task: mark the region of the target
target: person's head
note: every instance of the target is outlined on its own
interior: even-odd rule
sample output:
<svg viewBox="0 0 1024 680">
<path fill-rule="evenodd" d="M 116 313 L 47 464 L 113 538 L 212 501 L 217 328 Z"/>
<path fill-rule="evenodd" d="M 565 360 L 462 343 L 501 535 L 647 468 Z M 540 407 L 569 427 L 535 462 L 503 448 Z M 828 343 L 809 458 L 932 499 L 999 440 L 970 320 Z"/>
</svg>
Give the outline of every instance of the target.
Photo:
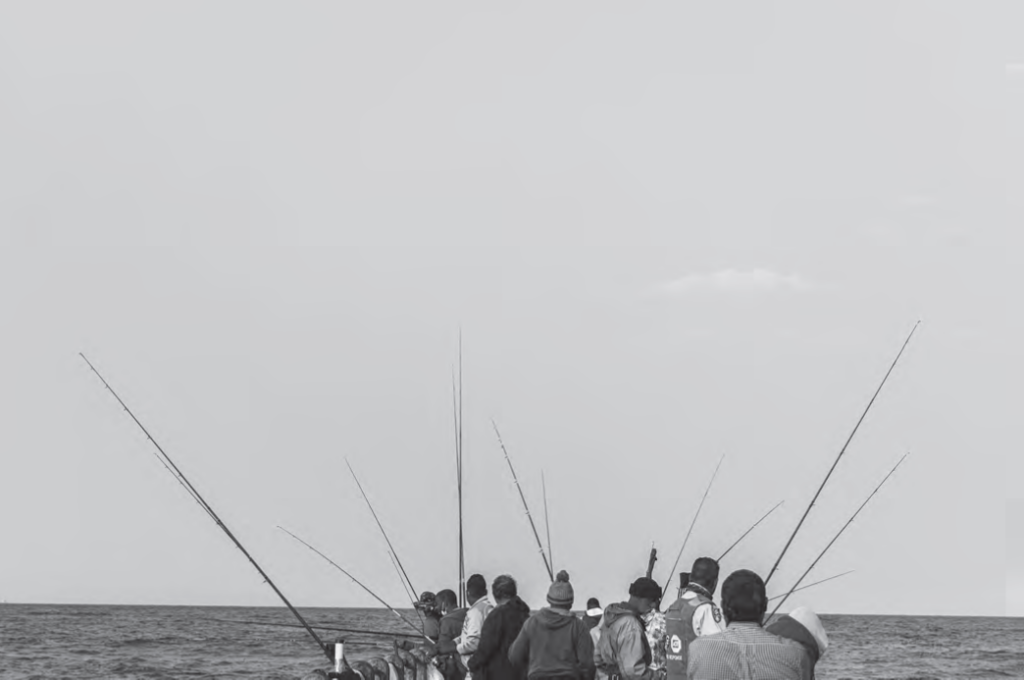
<svg viewBox="0 0 1024 680">
<path fill-rule="evenodd" d="M 662 589 L 654 580 L 648 577 L 641 577 L 632 583 L 629 589 L 630 598 L 629 603 L 639 614 L 645 615 L 652 610 L 656 609 L 662 598 Z"/>
<path fill-rule="evenodd" d="M 767 609 L 767 597 L 764 583 L 760 576 L 750 570 L 738 570 L 729 575 L 724 582 L 721 593 L 721 600 L 722 610 L 728 622 L 753 622 L 760 623 Z"/>
<path fill-rule="evenodd" d="M 828 636 L 819 618 L 810 608 L 800 607 L 775 620 L 766 627 L 767 631 L 776 635 L 796 641 L 807 650 L 813 665 L 824 655 L 829 645 Z"/>
<path fill-rule="evenodd" d="M 556 575 L 555 579 L 551 584 L 546 598 L 551 607 L 570 611 L 574 601 L 574 591 L 567 572 L 563 570 Z"/>
<path fill-rule="evenodd" d="M 436 600 L 438 606 L 442 614 L 446 614 L 458 607 L 458 599 L 453 590 L 445 589 L 437 593 Z"/>
<path fill-rule="evenodd" d="M 513 577 L 509 575 L 500 575 L 492 582 L 492 592 L 496 605 L 504 604 L 517 596 L 517 584 Z"/>
<path fill-rule="evenodd" d="M 717 586 L 719 574 L 719 566 L 717 561 L 708 557 L 701 557 L 694 561 L 688 580 L 692 583 L 697 583 L 705 588 L 713 595 Z"/>
<path fill-rule="evenodd" d="M 487 595 L 487 587 L 486 582 L 483 576 L 479 574 L 472 574 L 466 582 L 466 594 L 468 602 L 472 604 Z"/>
<path fill-rule="evenodd" d="M 414 604 L 415 608 L 427 614 L 431 614 L 436 615 L 439 611 L 436 595 L 433 592 L 425 591 L 421 595 L 419 600 Z"/>
<path fill-rule="evenodd" d="M 592 597 L 588 599 L 587 604 L 586 616 L 595 618 L 599 618 L 603 612 L 599 600 Z"/>
</svg>

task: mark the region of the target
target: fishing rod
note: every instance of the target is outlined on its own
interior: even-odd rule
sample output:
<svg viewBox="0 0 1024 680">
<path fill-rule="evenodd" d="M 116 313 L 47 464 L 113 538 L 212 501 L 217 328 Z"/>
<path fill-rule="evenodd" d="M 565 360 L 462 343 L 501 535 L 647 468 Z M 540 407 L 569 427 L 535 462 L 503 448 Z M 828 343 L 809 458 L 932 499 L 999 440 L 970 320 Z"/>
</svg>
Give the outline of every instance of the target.
<svg viewBox="0 0 1024 680">
<path fill-rule="evenodd" d="M 854 569 L 834 576 L 803 586 L 792 591 L 792 594 L 832 580 L 848 574 L 853 573 Z M 781 594 L 766 600 L 770 602 L 786 596 L 785 594 Z"/>
<path fill-rule="evenodd" d="M 652 576 L 654 566 L 657 559 L 657 551 L 652 541 L 652 546 L 650 551 L 647 569 L 645 574 L 647 578 L 651 578 Z"/>
<path fill-rule="evenodd" d="M 406 572 L 387 534 L 362 487 L 354 471 L 346 457 L 345 461 L 356 484 L 380 530 L 386 541 L 391 553 L 401 572 L 401 576 L 404 576 L 403 587 L 407 581 L 408 586 L 414 593 L 417 592 Z"/>
<path fill-rule="evenodd" d="M 282 526 L 278 525 L 277 528 L 288 534 L 288 535 L 314 552 L 348 577 L 370 595 L 406 624 L 418 632 L 418 636 L 433 642 L 419 630 L 417 626 L 405 617 L 347 571 L 317 549 Z"/>
<path fill-rule="evenodd" d="M 313 629 L 326 630 L 371 636 L 414 638 L 419 638 L 422 636 L 406 633 L 346 628 L 314 624 L 310 624 Z M 302 628 L 300 625 L 270 622 L 239 620 L 229 620 L 213 618 L 208 620 L 213 622 L 239 624 L 271 626 L 277 627 Z"/>
<path fill-rule="evenodd" d="M 724 459 L 724 453 L 718 463 L 695 514 L 676 559 L 669 573 L 669 577 L 663 589 L 663 593 L 667 591 L 674 574 L 695 524 L 712 485 L 720 467 Z"/>
<path fill-rule="evenodd" d="M 458 560 L 459 606 L 464 608 L 466 597 L 465 574 L 463 507 L 462 439 L 462 333 L 461 326 L 459 330 L 458 379 L 458 388 L 456 392 L 456 379 L 454 365 L 452 369 L 452 386 L 454 430 L 456 462 L 459 525 L 459 549 Z"/>
<path fill-rule="evenodd" d="M 857 422 L 811 501 L 783 549 L 764 582 L 767 585 L 780 563 L 826 484 L 869 411 L 878 395 L 894 369 L 920 323 L 918 319 L 901 348 Z"/>
<path fill-rule="evenodd" d="M 542 487 L 546 536 L 548 550 L 548 554 L 551 564 L 551 569 L 554 570 L 553 553 L 551 545 L 550 528 L 549 521 L 545 478 L 542 470 L 541 476 L 542 478 Z"/>
<path fill-rule="evenodd" d="M 850 525 L 861 511 L 880 489 L 901 464 L 910 453 L 903 455 L 896 464 L 844 525 L 835 536 L 825 547 L 815 560 L 811 564 L 790 590 L 782 599 L 765 621 L 769 621 L 795 590 L 829 549 Z"/>
<path fill-rule="evenodd" d="M 401 571 L 398 570 L 398 564 L 394 559 L 394 553 L 387 551 L 387 555 L 391 560 L 391 564 L 394 568 L 394 572 L 398 574 L 398 581 L 401 582 L 401 586 L 402 590 L 406 591 L 406 596 L 409 597 L 409 601 L 412 602 L 414 607 L 416 606 L 416 595 L 410 590 L 408 585 L 401 579 Z M 417 609 L 415 613 L 419 614 L 421 610 Z"/>
<path fill-rule="evenodd" d="M 531 514 L 524 494 L 522 490 L 497 426 L 492 418 L 492 425 L 494 429 L 499 443 L 511 472 L 522 502 L 546 569 L 552 582 L 554 582 L 554 575 L 545 552 Z"/>
<path fill-rule="evenodd" d="M 717 560 L 719 562 L 749 534 L 755 528 L 774 511 L 785 502 L 781 501 L 777 504 L 756 522 L 727 549 Z"/>
<path fill-rule="evenodd" d="M 333 662 L 334 658 L 330 650 L 269 577 L 216 513 L 139 420 L 82 352 L 78 353 L 90 368 L 159 452 L 158 458 L 200 506 L 225 533 L 250 562 L 314 640 L 321 651 Z"/>
</svg>

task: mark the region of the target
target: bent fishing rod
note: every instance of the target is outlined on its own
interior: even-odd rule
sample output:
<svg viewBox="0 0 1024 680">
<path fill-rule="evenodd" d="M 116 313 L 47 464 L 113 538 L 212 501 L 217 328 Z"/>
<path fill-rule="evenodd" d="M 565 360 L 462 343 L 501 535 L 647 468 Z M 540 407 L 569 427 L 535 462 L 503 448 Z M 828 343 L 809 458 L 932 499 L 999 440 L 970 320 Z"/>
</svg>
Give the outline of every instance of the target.
<svg viewBox="0 0 1024 680">
<path fill-rule="evenodd" d="M 192 484 L 149 432 L 83 353 L 78 353 L 81 357 L 154 446 L 159 453 L 157 457 L 200 506 L 225 533 L 234 544 L 244 555 L 314 640 L 321 651 L 333 662 L 335 656 L 269 577 Z"/>
<path fill-rule="evenodd" d="M 915 324 L 869 402 L 854 427 L 808 506 L 793 532 L 786 543 L 781 553 L 764 581 L 766 586 L 769 582 L 812 508 L 813 508 L 819 496 L 861 425 L 876 399 L 898 362 L 920 323 L 920 319 Z"/>
<path fill-rule="evenodd" d="M 351 579 L 357 585 L 369 594 L 407 625 L 418 633 L 418 637 L 421 637 L 433 643 L 417 626 L 392 607 L 375 593 L 357 579 L 350 573 L 314 547 L 288 530 L 278 524 L 277 528 L 284 532 L 300 543 L 304 545 Z"/>
<path fill-rule="evenodd" d="M 856 570 L 850 570 L 813 583 L 803 586 L 792 591 L 792 593 L 796 593 L 829 581 L 836 579 L 854 572 Z M 771 602 L 786 596 L 785 593 L 770 598 L 766 601 Z"/>
<path fill-rule="evenodd" d="M 903 455 L 896 464 L 882 480 L 879 484 L 865 500 L 811 564 L 794 585 L 786 594 L 765 621 L 769 621 L 778 611 L 788 598 L 797 588 L 805 578 L 843 533 L 849 527 L 860 512 L 877 493 L 890 477 L 903 462 L 910 453 Z"/>
<path fill-rule="evenodd" d="M 391 554 L 405 580 L 403 586 L 407 583 L 410 590 L 414 593 L 418 592 L 413 585 L 406 572 L 387 534 L 352 467 L 346 457 L 345 461 L 355 482 L 375 521 L 386 541 Z"/>
<path fill-rule="evenodd" d="M 742 535 L 716 560 L 720 563 L 724 557 L 730 552 L 755 528 L 785 502 L 781 501 L 777 504 L 756 522 Z"/>
<path fill-rule="evenodd" d="M 667 592 L 670 584 L 692 531 L 713 483 L 721 465 L 724 460 L 725 455 L 723 454 L 718 463 L 706 489 L 693 519 L 690 525 L 679 552 L 672 567 L 669 572 L 669 576 L 662 591 L 663 593 Z"/>
<path fill-rule="evenodd" d="M 406 633 L 337 627 L 315 624 L 310 624 L 313 629 L 326 630 L 377 637 L 386 637 L 419 638 L 422 636 Z M 244 620 L 229 620 L 213 618 L 208 620 L 214 622 L 224 623 L 278 627 L 303 628 L 299 625 L 273 622 L 268 622 Z"/>
<path fill-rule="evenodd" d="M 554 575 L 547 556 L 545 552 L 524 495 L 497 426 L 492 418 L 492 424 L 502 451 L 511 473 L 522 502 L 546 569 L 550 579 L 554 583 Z"/>
</svg>

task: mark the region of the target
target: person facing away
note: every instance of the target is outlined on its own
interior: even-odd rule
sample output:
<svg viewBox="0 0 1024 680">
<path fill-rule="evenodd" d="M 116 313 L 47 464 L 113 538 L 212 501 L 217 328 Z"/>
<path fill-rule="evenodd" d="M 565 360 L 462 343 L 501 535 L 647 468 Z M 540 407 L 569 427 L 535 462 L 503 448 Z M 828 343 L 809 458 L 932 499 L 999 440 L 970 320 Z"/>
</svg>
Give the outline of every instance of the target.
<svg viewBox="0 0 1024 680">
<path fill-rule="evenodd" d="M 604 612 L 600 607 L 599 601 L 595 598 L 589 598 L 587 614 L 583 619 L 586 625 L 587 616 L 598 616 L 594 625 L 589 631 L 592 641 L 593 648 L 596 650 L 600 640 L 601 624 L 603 622 Z M 609 680 L 606 672 L 599 666 L 595 663 L 595 676 L 596 680 Z M 590 608 L 591 603 L 595 604 L 596 608 Z"/>
<path fill-rule="evenodd" d="M 442 615 L 439 624 L 439 635 L 436 650 L 435 666 L 439 669 L 447 680 L 462 680 L 466 671 L 457 653 L 457 641 L 462 631 L 467 610 L 459 607 L 456 594 L 451 589 L 444 589 L 437 593 L 436 599 Z"/>
<path fill-rule="evenodd" d="M 712 600 L 718 582 L 719 568 L 717 561 L 711 558 L 702 557 L 695 560 L 677 599 L 668 609 L 665 616 L 666 635 L 665 646 L 665 658 L 668 680 L 685 680 L 687 672 L 688 652 L 690 643 L 698 637 L 720 633 L 725 629 L 721 612 Z M 681 573 L 681 584 L 684 579 Z"/>
<path fill-rule="evenodd" d="M 463 668 L 467 668 L 470 657 L 477 649 L 483 624 L 493 607 L 487 597 L 487 586 L 484 577 L 479 574 L 474 574 L 467 580 L 466 587 L 467 600 L 470 605 L 466 612 L 462 630 L 457 642 L 457 650 L 460 656 Z M 467 672 L 466 679 L 470 678 L 471 674 Z"/>
<path fill-rule="evenodd" d="M 423 634 L 435 643 L 438 641 L 440 629 L 441 612 L 436 599 L 436 595 L 430 591 L 426 591 L 421 594 L 420 598 L 414 605 L 416 609 L 422 613 L 423 617 Z"/>
<path fill-rule="evenodd" d="M 594 655 L 591 637 L 583 621 L 575 616 L 571 610 L 574 599 L 574 593 L 567 571 L 559 572 L 549 588 L 547 599 L 550 606 L 543 608 L 527 620 L 509 651 L 509 659 L 515 666 L 526 668 L 528 680 L 594 680 Z"/>
<path fill-rule="evenodd" d="M 526 675 L 525 669 L 515 667 L 508 658 L 510 648 L 530 614 L 530 608 L 518 597 L 516 581 L 510 575 L 500 575 L 492 582 L 492 596 L 496 605 L 484 621 L 476 651 L 470 657 L 467 665 L 469 671 L 476 680 L 525 680 Z"/>
<path fill-rule="evenodd" d="M 798 607 L 765 627 L 768 632 L 799 642 L 807 651 L 811 660 L 811 676 L 813 680 L 815 665 L 828 648 L 829 642 L 827 634 L 818 616 L 809 607 Z"/>
<path fill-rule="evenodd" d="M 765 630 L 761 622 L 767 609 L 767 599 L 764 582 L 756 573 L 748 570 L 739 570 L 732 573 L 722 585 L 722 609 L 727 625 L 724 631 L 718 634 L 698 637 L 690 643 L 687 679 L 692 680 L 810 680 L 812 676 L 812 663 L 808 651 L 799 643 Z"/>
<path fill-rule="evenodd" d="M 594 655 L 596 666 L 607 675 L 610 680 L 653 680 L 664 677 L 664 671 L 658 672 L 651 668 L 652 654 L 646 635 L 644 622 L 642 617 L 652 610 L 662 598 L 662 588 L 651 578 L 641 576 L 629 587 L 629 601 L 610 605 L 605 610 Z"/>
<path fill-rule="evenodd" d="M 598 599 L 592 597 L 587 600 L 587 608 L 582 618 L 583 621 L 587 627 L 588 631 L 591 630 L 598 625 L 603 614 L 603 611 Z"/>
</svg>

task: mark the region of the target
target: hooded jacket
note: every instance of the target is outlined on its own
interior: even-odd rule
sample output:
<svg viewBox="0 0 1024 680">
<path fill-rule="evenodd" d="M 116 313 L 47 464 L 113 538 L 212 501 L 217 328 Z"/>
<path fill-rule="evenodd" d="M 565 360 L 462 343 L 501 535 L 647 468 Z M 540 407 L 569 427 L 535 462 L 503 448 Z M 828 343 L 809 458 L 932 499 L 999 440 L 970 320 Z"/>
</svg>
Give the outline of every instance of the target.
<svg viewBox="0 0 1024 680">
<path fill-rule="evenodd" d="M 595 664 L 610 676 L 619 675 L 628 680 L 652 680 L 656 673 L 651 669 L 652 654 L 647 638 L 644 624 L 636 610 L 626 602 L 610 605 L 605 611 L 594 656 Z"/>
<path fill-rule="evenodd" d="M 509 659 L 509 649 L 521 630 L 523 625 L 530 615 L 529 607 L 517 596 L 507 602 L 494 608 L 484 621 L 476 651 L 469 657 L 468 668 L 474 679 L 482 680 L 524 680 L 526 676 L 525 668 L 516 668 Z"/>
<path fill-rule="evenodd" d="M 439 623 L 439 637 L 436 649 L 439 654 L 450 654 L 456 652 L 456 641 L 461 634 L 466 616 L 467 610 L 464 608 L 458 608 L 450 611 L 442 617 Z"/>
<path fill-rule="evenodd" d="M 528 619 L 509 650 L 509 658 L 513 665 L 526 668 L 529 680 L 539 680 L 559 678 L 570 678 L 574 680 L 594 680 L 594 655 L 592 638 L 584 623 L 570 611 L 553 608 L 544 608 Z"/>
</svg>

